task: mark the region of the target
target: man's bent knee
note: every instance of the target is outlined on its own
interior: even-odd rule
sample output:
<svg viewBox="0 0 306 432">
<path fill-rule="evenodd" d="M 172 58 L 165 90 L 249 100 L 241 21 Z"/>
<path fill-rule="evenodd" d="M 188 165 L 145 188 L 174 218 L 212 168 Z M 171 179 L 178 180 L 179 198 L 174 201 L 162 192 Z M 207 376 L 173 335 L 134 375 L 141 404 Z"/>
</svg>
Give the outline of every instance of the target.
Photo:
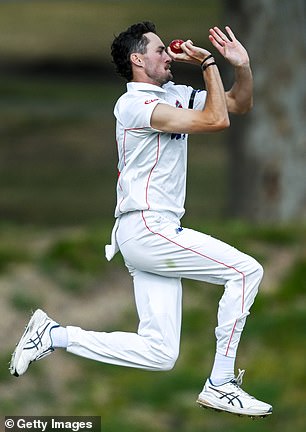
<svg viewBox="0 0 306 432">
<path fill-rule="evenodd" d="M 176 362 L 179 355 L 179 351 L 172 351 L 165 349 L 158 348 L 153 348 L 154 356 L 154 362 L 152 365 L 154 368 L 154 370 L 163 371 L 168 371 L 174 368 Z"/>
<path fill-rule="evenodd" d="M 264 274 L 264 270 L 261 264 L 259 264 L 255 259 L 254 262 L 255 260 L 253 274 L 255 275 L 259 282 L 262 280 Z"/>
</svg>

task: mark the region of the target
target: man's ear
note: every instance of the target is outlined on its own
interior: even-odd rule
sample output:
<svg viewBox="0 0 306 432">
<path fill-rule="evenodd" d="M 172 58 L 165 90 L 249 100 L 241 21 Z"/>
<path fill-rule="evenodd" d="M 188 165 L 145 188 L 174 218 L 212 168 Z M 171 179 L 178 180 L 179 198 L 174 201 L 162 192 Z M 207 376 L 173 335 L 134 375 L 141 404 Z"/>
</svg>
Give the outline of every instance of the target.
<svg viewBox="0 0 306 432">
<path fill-rule="evenodd" d="M 138 53 L 133 53 L 130 55 L 130 59 L 131 63 L 132 63 L 137 66 L 141 66 L 143 65 L 143 61 L 141 57 L 140 57 Z"/>
</svg>

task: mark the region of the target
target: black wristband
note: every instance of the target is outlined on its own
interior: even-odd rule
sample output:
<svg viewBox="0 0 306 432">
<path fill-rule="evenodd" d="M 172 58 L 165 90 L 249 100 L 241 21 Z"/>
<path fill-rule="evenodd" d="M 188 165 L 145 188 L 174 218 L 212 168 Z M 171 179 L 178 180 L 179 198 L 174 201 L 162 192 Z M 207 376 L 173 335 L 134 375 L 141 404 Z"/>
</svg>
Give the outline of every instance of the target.
<svg viewBox="0 0 306 432">
<path fill-rule="evenodd" d="M 201 66 L 202 69 L 203 67 L 205 62 L 209 59 L 213 58 L 213 55 L 211 54 L 205 58 L 202 62 L 200 66 Z"/>
<path fill-rule="evenodd" d="M 203 66 L 202 69 L 203 73 L 209 66 L 213 65 L 217 65 L 216 64 L 215 60 L 214 62 L 212 62 L 208 64 Z"/>
</svg>

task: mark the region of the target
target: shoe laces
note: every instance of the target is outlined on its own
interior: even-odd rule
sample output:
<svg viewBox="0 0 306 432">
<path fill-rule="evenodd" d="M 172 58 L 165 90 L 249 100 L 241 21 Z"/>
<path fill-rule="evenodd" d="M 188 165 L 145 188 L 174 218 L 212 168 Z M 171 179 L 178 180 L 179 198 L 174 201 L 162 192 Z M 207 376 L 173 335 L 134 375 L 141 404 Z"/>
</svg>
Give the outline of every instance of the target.
<svg viewBox="0 0 306 432">
<path fill-rule="evenodd" d="M 240 387 L 242 385 L 244 373 L 245 373 L 245 370 L 238 369 L 239 372 L 237 376 L 233 381 L 236 385 Z"/>
<path fill-rule="evenodd" d="M 239 390 L 240 394 L 252 399 L 254 399 L 254 397 L 250 395 L 242 389 L 241 388 L 240 386 L 242 385 L 244 373 L 245 373 L 245 370 L 238 369 L 239 373 L 238 373 L 237 377 L 236 377 L 231 381 L 231 385 L 232 384 Z"/>
</svg>

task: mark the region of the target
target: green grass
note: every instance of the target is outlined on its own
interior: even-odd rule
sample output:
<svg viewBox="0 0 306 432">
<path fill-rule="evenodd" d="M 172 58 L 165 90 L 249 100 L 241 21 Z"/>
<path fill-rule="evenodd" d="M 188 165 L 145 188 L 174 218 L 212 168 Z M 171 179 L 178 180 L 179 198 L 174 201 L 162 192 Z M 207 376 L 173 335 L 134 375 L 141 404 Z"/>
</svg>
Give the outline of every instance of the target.
<svg viewBox="0 0 306 432">
<path fill-rule="evenodd" d="M 0 203 L 2 218 L 38 223 L 76 224 L 87 219 L 98 219 L 105 216 L 110 218 L 113 212 L 116 175 L 116 146 L 114 138 L 114 123 L 112 112 L 116 91 L 115 85 L 104 85 L 98 82 L 90 83 L 79 81 L 71 83 L 65 79 L 52 81 L 45 79 L 38 82 L 24 78 L 13 80 L 9 78 L 11 85 L 11 93 L 4 95 L 0 107 L 3 123 L 0 132 L 2 144 L 1 149 L 0 175 L 1 193 Z"/>
<path fill-rule="evenodd" d="M 305 299 L 306 285 L 306 279 L 303 277 L 306 273 L 306 257 L 305 253 L 303 257 L 302 255 L 295 263 L 293 267 L 284 280 L 282 288 L 279 294 L 283 301 L 290 300 L 293 296 L 296 300 L 297 308 L 301 308 L 305 307 L 305 303 L 303 303 L 303 299 Z"/>
<path fill-rule="evenodd" d="M 17 383 L 8 377 L 6 364 L 10 354 L 3 353 L 0 371 L 0 385 L 12 386 L 10 395 L 0 400 L 0 412 L 18 415 L 38 413 L 42 415 L 101 415 L 104 430 L 108 432 L 126 431 L 199 432 L 205 430 L 224 431 L 273 432 L 277 430 L 302 432 L 306 420 L 304 407 L 306 383 L 304 361 L 306 353 L 304 339 L 306 320 L 306 310 L 305 285 L 306 275 L 305 256 L 301 253 L 295 260 L 276 290 L 272 292 L 260 292 L 253 307 L 242 338 L 236 366 L 247 370 L 244 389 L 273 404 L 274 412 L 270 418 L 258 421 L 202 410 L 196 406 L 195 399 L 211 366 L 214 353 L 214 329 L 216 322 L 216 309 L 223 289 L 212 285 L 184 280 L 184 309 L 182 331 L 181 354 L 173 371 L 165 372 L 150 372 L 102 364 L 59 352 L 55 357 L 33 365 L 26 378 L 21 378 Z M 95 226 L 63 231 L 45 228 L 35 233 L 35 229 L 11 225 L 2 227 L 3 247 L 14 244 L 15 233 L 26 258 L 21 264 L 33 267 L 48 279 L 59 282 L 61 290 L 54 293 L 55 297 L 71 295 L 71 300 L 81 302 L 93 295 L 92 287 L 97 285 L 101 279 L 116 273 L 124 265 L 119 258 L 106 266 L 101 259 L 100 249 L 108 239 L 110 226 L 100 229 Z M 252 225 L 242 224 L 243 229 L 237 232 L 237 223 L 229 222 L 221 226 L 208 224 L 217 236 L 227 238 L 243 237 L 245 246 L 256 244 L 257 248 L 265 247 L 269 263 L 269 248 L 275 249 L 272 241 L 274 228 L 261 227 L 254 230 Z M 19 286 L 12 286 L 8 306 L 23 317 L 30 306 L 40 306 L 40 297 L 44 291 L 43 285 L 38 292 L 22 292 Z M 289 252 L 299 248 L 302 252 L 305 241 L 305 230 L 300 227 L 288 226 L 282 228 L 279 244 L 287 247 Z M 118 330 L 135 331 L 137 323 L 134 309 L 130 308 L 117 317 L 116 325 L 104 325 L 102 330 L 109 331 Z M 55 359 L 62 372 L 60 376 L 50 378 L 50 369 Z M 6 278 L 11 274 L 16 263 L 12 256 L 12 263 L 2 270 L 2 276 Z M 49 240 L 38 254 L 35 244 L 43 235 Z M 64 282 L 72 284 L 77 280 L 83 284 L 82 289 L 69 291 Z M 31 248 L 28 242 L 31 238 L 35 240 Z M 67 270 L 66 277 L 62 277 L 63 269 Z M 97 314 L 97 328 L 100 319 Z M 288 241 L 292 236 L 296 241 Z"/>
<path fill-rule="evenodd" d="M 21 252 L 17 248 L 16 250 L 12 249 L 0 248 L 0 272 L 4 270 L 9 264 L 14 263 L 23 262 L 27 260 L 27 256 Z"/>
<path fill-rule="evenodd" d="M 53 80 L 4 77 L 0 86 L 4 89 L 9 84 L 0 104 L 0 111 L 3 121 L 0 131 L 1 142 L 0 155 L 0 205 L 2 218 L 20 222 L 44 224 L 67 225 L 108 219 L 112 218 L 115 202 L 116 162 L 115 124 L 112 111 L 116 99 L 124 89 L 124 83 L 85 82 L 77 79 L 70 82 L 63 78 Z M 210 135 L 203 137 L 191 137 L 190 142 L 188 193 L 186 207 L 191 209 L 196 220 L 201 213 L 212 219 L 223 213 L 226 188 L 225 168 L 226 160 L 222 136 Z"/>
</svg>

